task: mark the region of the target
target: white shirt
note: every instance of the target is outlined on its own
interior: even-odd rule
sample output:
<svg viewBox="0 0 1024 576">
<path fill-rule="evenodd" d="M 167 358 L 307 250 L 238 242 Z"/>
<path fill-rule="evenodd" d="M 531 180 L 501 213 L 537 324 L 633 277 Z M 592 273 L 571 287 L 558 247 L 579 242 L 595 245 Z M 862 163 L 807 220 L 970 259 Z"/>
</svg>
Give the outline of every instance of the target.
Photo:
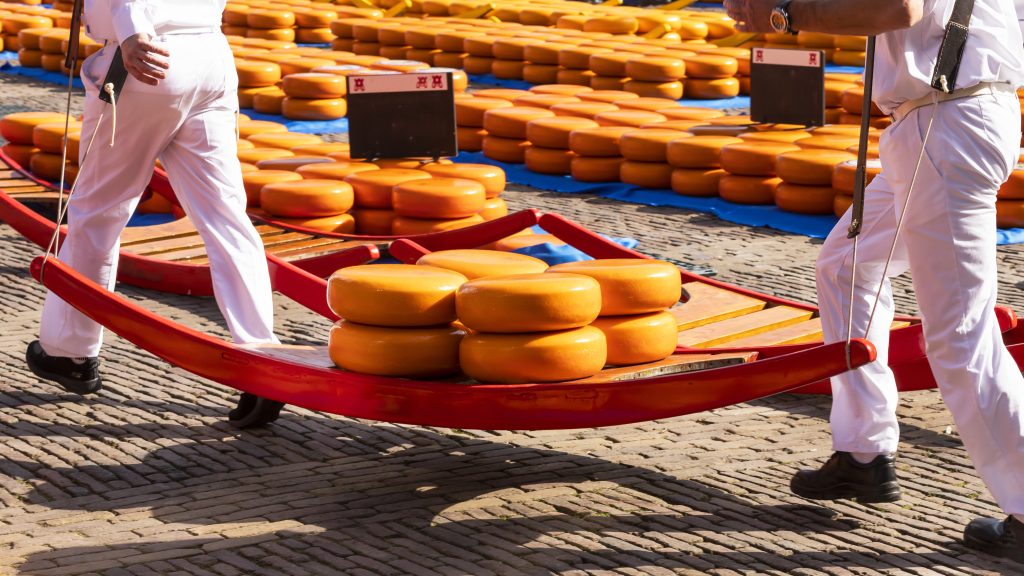
<svg viewBox="0 0 1024 576">
<path fill-rule="evenodd" d="M 924 14 L 922 20 L 912 27 L 879 35 L 877 41 L 872 98 L 882 111 L 888 114 L 902 102 L 926 96 L 933 90 L 930 85 L 945 27 L 953 10 L 954 0 L 924 0 Z M 956 80 L 955 88 L 965 88 L 981 82 L 995 82 L 1008 83 L 1016 87 L 1024 85 L 1024 41 L 1015 8 L 1015 0 L 975 0 L 967 41 Z"/>
<path fill-rule="evenodd" d="M 209 29 L 219 29 L 226 0 L 85 0 L 83 14 L 87 35 L 97 41 L 115 41 L 119 43 L 136 34 L 143 33 L 153 36 Z"/>
</svg>

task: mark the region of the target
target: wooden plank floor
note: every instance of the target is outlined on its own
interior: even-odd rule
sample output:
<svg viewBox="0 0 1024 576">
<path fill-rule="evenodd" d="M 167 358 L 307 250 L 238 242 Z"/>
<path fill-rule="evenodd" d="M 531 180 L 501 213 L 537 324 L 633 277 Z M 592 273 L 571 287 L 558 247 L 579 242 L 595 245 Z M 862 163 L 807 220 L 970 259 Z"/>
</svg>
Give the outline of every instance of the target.
<svg viewBox="0 0 1024 576">
<path fill-rule="evenodd" d="M 732 341 L 809 320 L 814 313 L 810 311 L 786 306 L 776 306 L 769 308 L 681 331 L 677 340 L 678 345 L 699 348 L 708 348 L 713 346 L 726 344 Z"/>
<path fill-rule="evenodd" d="M 687 303 L 678 305 L 670 310 L 676 320 L 678 330 L 683 331 L 707 324 L 747 314 L 763 309 L 766 305 L 765 301 L 747 296 L 722 288 L 717 287 L 701 282 L 691 282 L 684 285 L 691 298 Z"/>
</svg>

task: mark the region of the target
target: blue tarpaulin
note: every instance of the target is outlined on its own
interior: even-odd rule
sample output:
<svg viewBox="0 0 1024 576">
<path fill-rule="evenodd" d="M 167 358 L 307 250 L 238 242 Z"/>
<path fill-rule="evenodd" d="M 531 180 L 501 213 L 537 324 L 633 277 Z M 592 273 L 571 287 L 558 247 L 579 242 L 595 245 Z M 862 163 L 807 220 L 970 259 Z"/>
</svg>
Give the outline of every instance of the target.
<svg viewBox="0 0 1024 576">
<path fill-rule="evenodd" d="M 40 68 L 24 67 L 6 62 L 0 65 L 0 73 L 21 76 L 59 85 L 67 85 L 68 79 L 67 75 L 59 72 L 51 72 Z M 81 78 L 75 77 L 72 82 L 73 87 L 79 89 L 83 89 Z M 13 56 L 16 60 L 17 55 Z M 3 54 L 9 54 L 8 51 Z"/>
<path fill-rule="evenodd" d="M 287 119 L 280 115 L 262 114 L 250 109 L 242 109 L 240 113 L 244 114 L 254 120 L 262 120 L 278 122 L 286 126 L 289 131 L 294 132 L 313 134 L 321 134 L 344 133 L 348 132 L 348 122 L 347 118 L 341 118 L 336 120 L 326 121 L 313 121 L 291 120 Z"/>
</svg>

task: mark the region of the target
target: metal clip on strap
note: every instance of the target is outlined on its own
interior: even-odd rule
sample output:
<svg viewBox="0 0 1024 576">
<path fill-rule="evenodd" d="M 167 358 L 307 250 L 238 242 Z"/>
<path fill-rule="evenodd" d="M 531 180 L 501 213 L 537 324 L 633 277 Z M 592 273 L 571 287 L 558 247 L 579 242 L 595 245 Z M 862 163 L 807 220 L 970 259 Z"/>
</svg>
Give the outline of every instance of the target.
<svg viewBox="0 0 1024 576">
<path fill-rule="evenodd" d="M 974 0 L 956 0 L 940 46 L 935 68 L 931 80 L 931 87 L 945 93 L 952 93 L 956 88 L 956 80 L 964 48 L 968 38 L 970 20 L 974 5 Z"/>
</svg>

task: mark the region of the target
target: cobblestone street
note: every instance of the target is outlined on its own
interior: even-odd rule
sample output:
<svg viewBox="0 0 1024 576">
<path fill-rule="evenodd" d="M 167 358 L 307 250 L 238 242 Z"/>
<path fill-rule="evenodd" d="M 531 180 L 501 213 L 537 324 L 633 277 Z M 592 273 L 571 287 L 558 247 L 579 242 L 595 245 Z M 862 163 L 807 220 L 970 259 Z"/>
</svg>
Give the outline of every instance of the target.
<svg viewBox="0 0 1024 576">
<path fill-rule="evenodd" d="M 976 554 L 959 544 L 964 523 L 979 515 L 1001 516 L 973 469 L 937 391 L 907 393 L 901 399 L 902 444 L 898 462 L 904 499 L 894 504 L 864 506 L 847 501 L 822 505 L 792 496 L 788 478 L 799 468 L 815 467 L 830 454 L 828 396 L 785 395 L 680 418 L 600 429 L 539 432 L 478 431 L 426 428 L 357 420 L 289 407 L 266 429 L 238 432 L 225 422 L 235 392 L 169 365 L 108 332 L 103 357 L 104 391 L 84 399 L 36 379 L 24 366 L 24 349 L 36 335 L 44 291 L 27 273 L 29 263 L 41 250 L 0 224 L 0 363 L 0 575 L 283 575 L 740 574 L 1022 574 L 1023 567 Z M 704 214 L 626 204 L 590 196 L 549 193 L 513 186 L 504 196 L 513 210 L 529 207 L 560 213 L 606 235 L 635 237 L 644 253 L 713 268 L 720 280 L 803 301 L 814 301 L 813 265 L 820 241 L 765 229 L 734 225 Z M 223 338 L 228 333 L 214 301 L 118 286 L 118 291 L 154 312 Z M 0 74 L 0 115 L 23 110 L 63 110 L 63 88 Z M 277 332 L 285 343 L 325 344 L 330 323 L 277 295 Z M 1024 311 L 1024 245 L 1000 247 L 1000 301 Z M 900 279 L 895 285 L 900 312 L 915 312 L 910 280 Z"/>
</svg>

